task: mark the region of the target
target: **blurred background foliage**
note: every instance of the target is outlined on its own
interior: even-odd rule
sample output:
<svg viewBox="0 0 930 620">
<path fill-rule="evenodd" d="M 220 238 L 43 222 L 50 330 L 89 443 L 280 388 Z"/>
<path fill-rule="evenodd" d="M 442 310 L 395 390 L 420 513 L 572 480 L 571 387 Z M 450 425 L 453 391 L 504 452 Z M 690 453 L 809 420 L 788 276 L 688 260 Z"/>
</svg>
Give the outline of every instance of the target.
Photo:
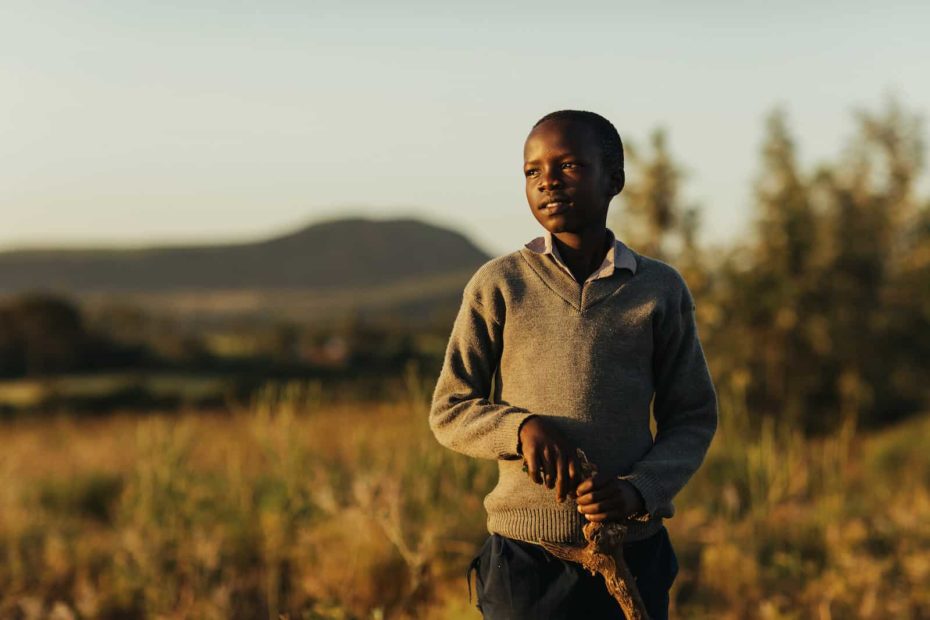
<svg viewBox="0 0 930 620">
<path fill-rule="evenodd" d="M 880 426 L 926 408 L 929 396 L 925 379 L 930 371 L 930 200 L 918 193 L 925 162 L 922 126 L 918 117 L 892 99 L 882 111 L 857 113 L 855 134 L 839 160 L 801 170 L 786 112 L 777 109 L 768 118 L 754 195 L 755 234 L 727 248 L 700 248 L 695 242 L 700 211 L 682 200 L 683 167 L 672 159 L 664 132 L 654 132 L 647 149 L 631 148 L 631 179 L 622 195 L 626 208 L 617 219 L 617 228 L 633 248 L 672 263 L 682 272 L 694 293 L 703 344 L 717 384 L 746 385 L 748 405 L 758 419 L 776 415 L 809 433 L 833 432 L 846 416 L 854 416 L 866 427 Z"/>
</svg>

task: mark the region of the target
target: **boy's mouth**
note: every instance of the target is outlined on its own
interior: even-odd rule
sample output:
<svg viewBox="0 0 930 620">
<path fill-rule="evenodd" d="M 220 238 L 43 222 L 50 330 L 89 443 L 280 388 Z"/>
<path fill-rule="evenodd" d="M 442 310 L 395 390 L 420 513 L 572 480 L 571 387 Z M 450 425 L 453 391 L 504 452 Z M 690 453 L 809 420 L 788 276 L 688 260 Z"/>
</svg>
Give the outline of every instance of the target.
<svg viewBox="0 0 930 620">
<path fill-rule="evenodd" d="M 542 208 L 546 213 L 553 214 L 561 212 L 569 207 L 572 203 L 566 200 L 555 200 L 544 204 Z"/>
</svg>

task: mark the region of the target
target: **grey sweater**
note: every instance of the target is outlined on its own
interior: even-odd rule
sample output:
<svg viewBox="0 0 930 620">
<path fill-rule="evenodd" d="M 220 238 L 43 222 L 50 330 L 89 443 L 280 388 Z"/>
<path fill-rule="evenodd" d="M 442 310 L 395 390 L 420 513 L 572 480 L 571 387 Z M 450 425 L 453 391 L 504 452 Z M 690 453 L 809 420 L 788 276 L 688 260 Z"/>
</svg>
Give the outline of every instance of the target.
<svg viewBox="0 0 930 620">
<path fill-rule="evenodd" d="M 717 399 L 695 326 L 694 301 L 683 278 L 670 264 L 635 253 L 636 270 L 618 269 L 611 276 L 580 284 L 545 255 L 525 248 L 491 260 L 478 269 L 465 287 L 432 400 L 429 423 L 440 444 L 469 456 L 498 460 L 499 482 L 484 500 L 488 531 L 524 541 L 582 542 L 584 520 L 573 501 L 556 502 L 555 491 L 534 483 L 523 471 L 517 444 L 520 424 L 531 414 L 545 416 L 602 471 L 630 481 L 644 498 L 648 519 L 629 522 L 628 541 L 652 536 L 675 511 L 672 500 L 701 464 L 717 427 Z M 657 432 L 653 439 L 649 424 L 652 396 Z"/>
</svg>

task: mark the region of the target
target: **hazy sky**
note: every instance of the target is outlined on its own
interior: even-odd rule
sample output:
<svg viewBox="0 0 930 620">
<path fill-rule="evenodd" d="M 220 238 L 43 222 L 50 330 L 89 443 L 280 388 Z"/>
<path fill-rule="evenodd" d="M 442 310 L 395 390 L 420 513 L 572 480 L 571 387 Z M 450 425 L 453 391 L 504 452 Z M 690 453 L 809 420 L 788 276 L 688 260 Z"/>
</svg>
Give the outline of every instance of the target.
<svg viewBox="0 0 930 620">
<path fill-rule="evenodd" d="M 513 250 L 541 232 L 523 197 L 522 143 L 534 120 L 552 110 L 569 107 L 595 110 L 613 121 L 626 141 L 643 144 L 653 127 L 667 127 L 674 156 L 689 168 L 686 198 L 703 206 L 705 240 L 724 241 L 744 232 L 751 215 L 751 192 L 765 116 L 777 103 L 786 106 L 805 164 L 835 157 L 853 131 L 853 108 L 878 109 L 890 93 L 922 115 L 930 108 L 930 3 L 924 2 L 584 2 L 258 2 L 0 1 L 0 248 L 42 244 L 139 245 L 169 240 L 210 242 L 267 237 L 319 219 L 360 213 L 380 218 L 408 214 L 460 230 L 493 255 Z"/>
</svg>

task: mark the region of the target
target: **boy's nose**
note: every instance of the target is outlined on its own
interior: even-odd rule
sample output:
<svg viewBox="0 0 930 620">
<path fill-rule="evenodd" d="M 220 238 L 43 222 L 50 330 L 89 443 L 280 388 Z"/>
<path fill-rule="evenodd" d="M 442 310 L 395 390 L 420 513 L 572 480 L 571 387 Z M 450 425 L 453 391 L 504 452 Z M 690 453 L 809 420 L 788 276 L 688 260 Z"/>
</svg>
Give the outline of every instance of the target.
<svg viewBox="0 0 930 620">
<path fill-rule="evenodd" d="M 539 190 L 543 191 L 547 191 L 553 188 L 562 187 L 562 181 L 556 174 L 548 173 L 543 175 Z"/>
</svg>

